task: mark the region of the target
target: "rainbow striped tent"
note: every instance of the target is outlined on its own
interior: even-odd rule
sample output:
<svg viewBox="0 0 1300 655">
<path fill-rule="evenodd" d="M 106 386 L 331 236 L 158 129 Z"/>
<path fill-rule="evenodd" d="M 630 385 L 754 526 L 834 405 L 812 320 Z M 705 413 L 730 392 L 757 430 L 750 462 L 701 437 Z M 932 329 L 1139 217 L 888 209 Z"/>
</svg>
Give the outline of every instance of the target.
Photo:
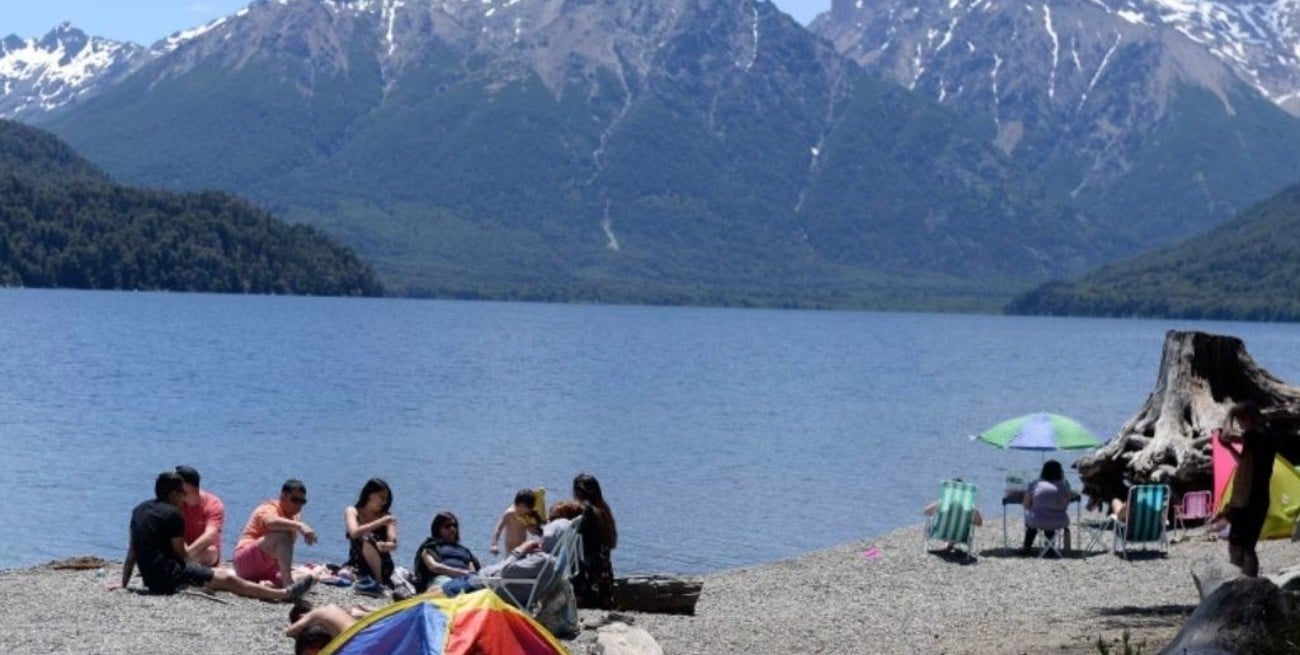
<svg viewBox="0 0 1300 655">
<path fill-rule="evenodd" d="M 503 601 L 489 589 L 450 598 L 436 598 L 425 594 L 387 606 L 363 618 L 337 637 L 322 651 L 321 655 L 564 655 L 568 652 L 547 630 L 530 617 Z"/>
</svg>

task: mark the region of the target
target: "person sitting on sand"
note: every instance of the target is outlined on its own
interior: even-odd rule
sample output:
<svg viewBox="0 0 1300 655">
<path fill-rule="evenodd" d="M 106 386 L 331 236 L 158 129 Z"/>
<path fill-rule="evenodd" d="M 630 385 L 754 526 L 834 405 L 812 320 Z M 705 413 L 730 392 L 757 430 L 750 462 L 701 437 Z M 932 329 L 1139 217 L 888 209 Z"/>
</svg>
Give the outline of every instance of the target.
<svg viewBox="0 0 1300 655">
<path fill-rule="evenodd" d="M 185 542 L 187 559 L 206 566 L 217 566 L 221 559 L 221 539 L 224 526 L 225 510 L 222 502 L 215 494 L 200 488 L 200 474 L 195 468 L 181 464 L 174 469 L 184 481 L 185 497 L 181 510 L 185 523 Z"/>
<path fill-rule="evenodd" d="M 185 497 L 184 480 L 175 470 L 159 474 L 155 482 L 155 498 L 141 503 L 133 510 L 129 528 L 130 536 L 120 583 L 121 588 L 127 588 L 137 565 L 145 585 L 152 593 L 172 594 L 188 586 L 201 586 L 213 591 L 228 591 L 237 595 L 269 601 L 297 601 L 314 585 L 315 578 L 307 577 L 287 589 L 273 589 L 245 580 L 222 569 L 215 569 L 185 560 L 184 521 L 179 508 Z"/>
<path fill-rule="evenodd" d="M 307 501 L 305 484 L 298 479 L 289 479 L 283 484 L 279 498 L 266 501 L 255 509 L 249 519 L 239 540 L 233 557 L 234 569 L 239 576 L 255 582 L 268 581 L 276 587 L 283 587 L 292 582 L 292 566 L 294 546 L 297 535 L 301 534 L 308 545 L 316 544 L 317 534 L 301 517 L 301 512 Z"/>
<path fill-rule="evenodd" d="M 1069 550 L 1068 528 L 1070 521 L 1068 511 L 1068 506 L 1072 498 L 1061 464 L 1055 460 L 1048 460 L 1043 465 L 1039 478 L 1030 483 L 1024 496 L 1025 519 L 1026 531 L 1020 554 L 1028 555 L 1039 530 L 1044 531 L 1048 539 L 1052 539 L 1057 529 L 1066 529 L 1065 550 Z"/>
<path fill-rule="evenodd" d="M 482 567 L 469 549 L 459 542 L 459 521 L 451 511 L 443 511 L 436 515 L 431 523 L 430 536 L 419 547 L 414 559 L 415 588 L 419 592 L 424 592 L 434 586 L 441 586 L 444 594 L 450 596 L 483 588 L 482 584 L 474 574 Z"/>
<path fill-rule="evenodd" d="M 397 546 L 397 521 L 391 512 L 392 494 L 388 484 L 382 478 L 372 478 L 364 484 L 356 503 L 345 508 L 345 521 L 346 535 L 349 541 L 349 557 L 347 563 L 363 578 L 369 577 L 386 587 L 393 587 L 391 577 L 394 571 L 392 555 Z"/>
<path fill-rule="evenodd" d="M 333 638 L 350 628 L 356 621 L 375 610 L 359 606 L 354 606 L 346 609 L 334 604 L 318 607 L 314 607 L 306 601 L 301 601 L 292 608 L 289 616 L 290 624 L 284 633 L 295 640 L 295 655 L 316 655 L 331 642 Z"/>
<path fill-rule="evenodd" d="M 934 516 L 938 510 L 938 499 L 925 507 L 922 512 L 924 516 Z M 972 515 L 972 524 L 978 528 L 983 525 L 982 515 L 978 508 L 974 508 Z M 955 548 L 954 542 L 947 542 L 945 549 L 950 550 Z M 963 478 L 952 478 L 953 482 L 963 483 Z"/>
</svg>

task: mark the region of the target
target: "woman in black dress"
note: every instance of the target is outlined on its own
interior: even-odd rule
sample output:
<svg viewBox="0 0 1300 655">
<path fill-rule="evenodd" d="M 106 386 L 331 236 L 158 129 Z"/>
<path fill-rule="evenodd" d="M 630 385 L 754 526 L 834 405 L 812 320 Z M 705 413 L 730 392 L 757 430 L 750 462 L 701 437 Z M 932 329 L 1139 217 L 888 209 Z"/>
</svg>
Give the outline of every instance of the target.
<svg viewBox="0 0 1300 655">
<path fill-rule="evenodd" d="M 605 500 L 598 480 L 589 474 L 579 474 L 573 481 L 573 498 L 584 506 L 581 527 L 583 557 L 577 575 L 572 581 L 578 606 L 582 608 L 613 609 L 613 574 L 610 553 L 617 545 L 617 531 L 614 516 Z"/>
</svg>

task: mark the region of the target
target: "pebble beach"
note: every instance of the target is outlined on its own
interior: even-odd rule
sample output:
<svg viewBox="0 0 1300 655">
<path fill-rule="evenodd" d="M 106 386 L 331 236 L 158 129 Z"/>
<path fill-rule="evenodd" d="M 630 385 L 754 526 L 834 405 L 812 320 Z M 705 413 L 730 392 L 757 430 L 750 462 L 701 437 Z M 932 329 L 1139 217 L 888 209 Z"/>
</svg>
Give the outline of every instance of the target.
<svg viewBox="0 0 1300 655">
<path fill-rule="evenodd" d="M 1203 557 L 1226 559 L 1226 545 L 1193 528 L 1164 555 L 1141 555 L 1128 562 L 1100 548 L 1059 559 L 1024 558 L 1002 545 L 1001 526 L 995 520 L 978 531 L 975 560 L 922 549 L 920 526 L 790 559 L 706 576 L 695 616 L 680 616 L 582 611 L 585 624 L 621 619 L 649 632 L 668 655 L 703 655 L 817 653 L 941 653 L 983 655 L 1099 652 L 1098 639 L 1113 646 L 1125 637 L 1151 655 L 1171 639 L 1198 602 L 1190 571 L 1192 563 Z M 193 592 L 169 597 L 105 590 L 120 574 L 119 564 L 110 562 L 103 570 L 58 570 L 48 567 L 0 571 L 0 653 L 86 653 L 113 654 L 202 652 L 208 655 L 266 655 L 292 653 L 292 642 L 281 634 L 287 623 L 288 605 Z M 1300 548 L 1286 540 L 1261 542 L 1259 552 L 1264 576 L 1297 564 Z M 307 597 L 314 603 L 381 605 L 387 601 L 362 597 L 348 589 L 317 585 Z M 569 645 L 574 653 L 588 653 L 590 639 L 581 637 Z M 1011 525 L 1013 543 L 1022 526 Z"/>
</svg>

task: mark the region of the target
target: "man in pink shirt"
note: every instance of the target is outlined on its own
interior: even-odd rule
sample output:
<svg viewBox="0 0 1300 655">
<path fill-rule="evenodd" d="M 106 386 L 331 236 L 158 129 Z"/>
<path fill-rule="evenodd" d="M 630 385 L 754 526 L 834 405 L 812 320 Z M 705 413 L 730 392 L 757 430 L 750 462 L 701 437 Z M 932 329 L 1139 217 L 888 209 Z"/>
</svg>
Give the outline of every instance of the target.
<svg viewBox="0 0 1300 655">
<path fill-rule="evenodd" d="M 200 489 L 200 474 L 195 468 L 183 465 L 176 467 L 175 471 L 184 481 L 185 497 L 180 508 L 185 522 L 184 539 L 187 560 L 211 567 L 218 566 L 221 558 L 221 538 L 224 525 L 224 505 L 218 497 L 208 491 Z"/>
<path fill-rule="evenodd" d="M 316 532 L 300 518 L 302 509 L 307 502 L 305 485 L 300 480 L 290 479 L 283 484 L 279 499 L 268 500 L 254 510 L 237 544 L 233 559 L 234 569 L 240 577 L 254 582 L 269 581 L 277 587 L 285 587 L 293 582 L 291 571 L 294 547 L 298 533 L 302 535 L 304 540 L 309 546 L 317 542 Z"/>
</svg>

